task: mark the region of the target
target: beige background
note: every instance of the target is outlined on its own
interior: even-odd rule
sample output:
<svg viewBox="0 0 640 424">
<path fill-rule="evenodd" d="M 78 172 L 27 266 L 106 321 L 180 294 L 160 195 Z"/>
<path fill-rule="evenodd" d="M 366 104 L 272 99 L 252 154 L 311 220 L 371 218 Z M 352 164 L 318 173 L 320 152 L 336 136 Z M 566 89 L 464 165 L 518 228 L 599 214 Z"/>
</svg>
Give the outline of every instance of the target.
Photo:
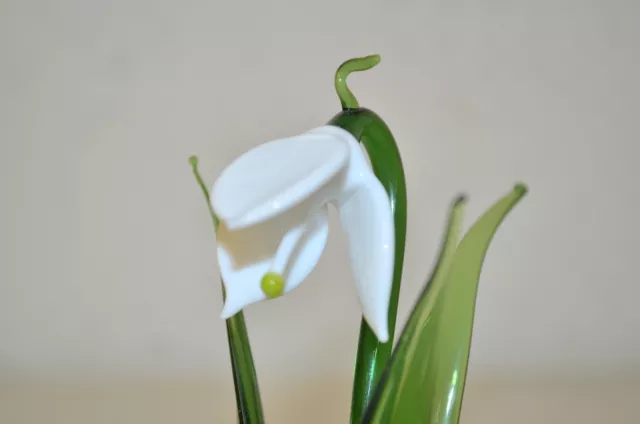
<svg viewBox="0 0 640 424">
<path fill-rule="evenodd" d="M 635 262 L 638 256 L 638 117 L 640 113 L 640 3 L 636 1 L 289 1 L 242 3 L 207 1 L 5 1 L 0 1 L 0 259 L 0 421 L 6 423 L 180 422 L 233 422 L 233 400 L 212 233 L 208 215 L 187 163 L 188 155 L 198 153 L 209 184 L 230 160 L 258 143 L 321 125 L 340 109 L 332 86 L 334 69 L 345 59 L 376 52 L 384 59 L 377 68 L 349 79 L 362 105 L 375 109 L 393 129 L 404 157 L 409 193 L 409 231 L 399 321 L 403 322 L 433 262 L 450 200 L 461 190 L 471 195 L 468 224 L 518 180 L 528 182 L 531 193 L 502 226 L 487 257 L 481 281 L 471 362 L 467 422 L 631 422 L 640 393 L 640 313 L 636 307 L 640 291 Z M 313 276 L 290 296 L 248 308 L 246 313 L 270 422 L 300 422 L 300 411 L 312 411 L 317 422 L 346 421 L 352 368 L 359 323 L 357 298 L 349 278 L 342 233 L 333 230 L 325 255 Z"/>
</svg>

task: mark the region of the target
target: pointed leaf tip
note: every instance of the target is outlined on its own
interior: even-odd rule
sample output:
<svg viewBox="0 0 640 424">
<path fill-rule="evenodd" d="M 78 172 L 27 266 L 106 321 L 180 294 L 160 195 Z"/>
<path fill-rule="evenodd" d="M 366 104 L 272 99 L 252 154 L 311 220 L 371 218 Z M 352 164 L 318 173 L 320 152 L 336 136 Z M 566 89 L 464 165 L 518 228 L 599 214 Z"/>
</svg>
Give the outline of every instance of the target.
<svg viewBox="0 0 640 424">
<path fill-rule="evenodd" d="M 523 183 L 516 183 L 513 190 L 518 194 L 521 196 L 523 196 L 528 193 L 529 190 L 527 185 Z"/>
<path fill-rule="evenodd" d="M 454 200 L 452 203 L 451 209 L 455 209 L 456 207 L 460 205 L 465 204 L 468 202 L 468 196 L 465 194 L 459 194 Z"/>
<path fill-rule="evenodd" d="M 520 183 L 514 185 L 512 190 L 491 206 L 475 223 L 456 247 L 448 250 L 446 241 L 432 273 L 411 313 L 388 365 L 369 405 L 362 424 L 402 423 L 409 422 L 419 424 L 457 424 L 459 420 L 468 366 L 478 284 L 485 255 L 492 239 L 501 223 L 527 191 L 527 185 Z M 459 229 L 461 212 L 450 218 L 450 227 Z M 454 212 L 464 201 L 464 196 L 459 196 L 454 203 Z M 458 238 L 448 236 L 445 240 L 454 240 Z M 457 222 L 458 226 L 452 226 L 451 222 Z"/>
</svg>

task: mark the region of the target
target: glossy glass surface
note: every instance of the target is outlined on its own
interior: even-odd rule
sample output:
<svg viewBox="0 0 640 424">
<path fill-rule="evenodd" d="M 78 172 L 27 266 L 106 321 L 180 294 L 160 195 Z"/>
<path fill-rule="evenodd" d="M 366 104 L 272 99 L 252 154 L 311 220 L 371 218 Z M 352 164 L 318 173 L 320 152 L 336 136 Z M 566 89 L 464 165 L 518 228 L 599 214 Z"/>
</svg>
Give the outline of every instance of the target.
<svg viewBox="0 0 640 424">
<path fill-rule="evenodd" d="M 389 195 L 394 219 L 395 235 L 395 247 L 393 281 L 389 306 L 389 341 L 381 343 L 364 320 L 361 323 L 352 395 L 351 423 L 359 423 L 369 402 L 384 367 L 392 352 L 399 294 L 401 282 L 405 247 L 407 211 L 407 200 L 405 179 L 401 156 L 393 135 L 383 120 L 371 110 L 365 108 L 345 109 L 330 120 L 328 124 L 337 126 L 350 132 L 366 149 L 375 175 L 380 181 Z M 357 105 L 355 98 L 345 100 L 341 98 L 342 105 Z M 354 69 L 359 70 L 353 61 L 344 62 Z M 368 56 L 362 68 L 366 70 L 370 60 Z M 343 73 L 343 77 L 346 81 L 346 75 L 339 67 L 338 74 Z"/>
<path fill-rule="evenodd" d="M 385 123 L 376 113 L 360 106 L 345 82 L 349 73 L 373 68 L 380 60 L 378 54 L 346 61 L 336 70 L 335 87 L 343 109 L 328 122 L 331 132 L 346 130 L 366 149 L 375 178 L 382 184 L 390 202 L 394 231 L 392 286 L 388 311 L 388 337 L 383 344 L 363 318 L 361 324 L 352 394 L 351 423 L 400 424 L 454 424 L 459 422 L 467 371 L 479 278 L 485 256 L 493 236 L 506 216 L 527 192 L 525 185 L 516 185 L 512 191 L 497 202 L 482 216 L 458 243 L 466 200 L 461 196 L 452 207 L 446 233 L 439 257 L 433 272 L 410 315 L 395 350 L 393 344 L 404 257 L 407 220 L 407 195 L 402 160 L 395 139 Z M 263 413 L 256 374 L 243 314 L 239 312 L 226 320 L 228 340 L 236 394 L 239 424 L 264 424 Z M 208 191 L 198 172 L 196 157 L 189 159 L 195 176 L 203 192 L 218 236 L 218 221 L 211 206 Z M 387 273 L 383 279 L 388 285 L 390 279 Z"/>
<path fill-rule="evenodd" d="M 243 313 L 239 312 L 226 320 L 226 329 L 236 397 L 236 402 L 239 424 L 264 424 L 263 411 L 255 368 Z M 203 193 L 216 231 L 218 227 L 218 221 L 212 209 L 208 190 L 198 171 L 198 157 L 192 156 L 189 161 L 196 179 Z"/>
<path fill-rule="evenodd" d="M 466 377 L 472 334 L 478 283 L 484 259 L 492 238 L 505 217 L 527 192 L 525 185 L 517 185 L 512 191 L 497 202 L 478 220 L 457 246 L 465 200 L 459 200 L 452 209 L 448 229 L 438 262 L 432 275 L 411 314 L 387 368 L 386 368 L 362 422 L 368 424 L 455 424 L 459 422 Z"/>
</svg>

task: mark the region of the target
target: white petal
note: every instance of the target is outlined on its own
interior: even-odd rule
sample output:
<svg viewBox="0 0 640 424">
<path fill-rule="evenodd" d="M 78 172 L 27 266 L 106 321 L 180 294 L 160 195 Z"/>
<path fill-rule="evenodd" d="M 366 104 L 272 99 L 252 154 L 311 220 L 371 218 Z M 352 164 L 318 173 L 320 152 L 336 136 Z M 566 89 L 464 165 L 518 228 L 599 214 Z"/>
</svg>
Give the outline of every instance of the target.
<svg viewBox="0 0 640 424">
<path fill-rule="evenodd" d="M 310 219 L 301 220 L 299 216 L 288 213 L 242 230 L 229 230 L 222 222 L 217 231 L 218 259 L 221 275 L 225 286 L 226 298 L 221 317 L 226 319 L 251 304 L 267 299 L 260 286 L 263 275 L 272 270 L 277 257 L 284 252 L 288 259 L 282 273 L 285 280 L 285 292 L 289 292 L 299 285 L 316 266 L 323 252 L 328 236 L 328 212 L 326 206 L 315 212 Z M 295 235 L 300 229 L 302 225 L 305 231 L 300 238 Z"/>
<path fill-rule="evenodd" d="M 347 235 L 351 266 L 360 300 L 364 318 L 382 343 L 387 342 L 389 336 L 388 321 L 388 311 L 393 277 L 394 257 L 394 232 L 393 219 L 388 196 L 382 185 L 372 174 L 366 181 L 355 193 L 342 203 L 339 210 L 342 226 Z"/>
<path fill-rule="evenodd" d="M 213 187 L 211 195 L 211 201 L 215 214 L 231 229 L 239 229 L 262 222 L 292 208 L 316 192 L 345 167 L 349 156 L 349 148 L 342 139 L 326 134 L 308 132 L 297 136 L 280 139 L 265 143 L 247 152 L 235 160 L 223 171 Z"/>
<path fill-rule="evenodd" d="M 382 185 L 373 173 L 359 142 L 346 130 L 333 126 L 325 126 L 312 130 L 317 133 L 332 135 L 345 141 L 349 147 L 349 163 L 342 184 L 343 193 L 337 205 L 343 229 L 347 233 L 350 261 L 364 317 L 380 341 L 385 343 L 389 338 L 388 319 L 388 311 L 393 278 L 395 230 L 389 197 Z"/>
<path fill-rule="evenodd" d="M 284 274 L 286 282 L 285 292 L 289 292 L 298 286 L 308 276 L 318 263 L 327 242 L 329 229 L 327 206 L 325 204 L 307 223 L 307 228 L 302 240 L 299 243 L 293 257 L 289 262 L 289 265 Z"/>
</svg>

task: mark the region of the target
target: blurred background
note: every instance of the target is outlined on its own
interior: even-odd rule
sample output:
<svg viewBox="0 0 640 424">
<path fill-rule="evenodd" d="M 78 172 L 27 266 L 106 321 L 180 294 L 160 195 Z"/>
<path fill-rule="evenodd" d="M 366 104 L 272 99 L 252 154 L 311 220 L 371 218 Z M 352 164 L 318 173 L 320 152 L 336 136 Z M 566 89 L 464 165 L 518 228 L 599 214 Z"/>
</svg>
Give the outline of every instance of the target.
<svg viewBox="0 0 640 424">
<path fill-rule="evenodd" d="M 461 191 L 470 195 L 467 226 L 518 181 L 526 181 L 531 191 L 500 228 L 486 259 L 480 284 L 463 423 L 566 423 L 637 422 L 640 393 L 640 291 L 635 262 L 638 258 L 640 95 L 640 3 L 634 0 L 412 1 L 270 1 L 257 2 L 112 0 L 1 0 L 0 13 L 0 422 L 8 424 L 46 423 L 235 423 L 235 405 L 224 323 L 219 317 L 222 302 L 213 234 L 207 209 L 186 159 L 199 154 L 202 174 L 210 185 L 230 160 L 259 143 L 322 125 L 340 110 L 333 86 L 334 70 L 346 59 L 379 52 L 383 61 L 371 71 L 352 75 L 348 82 L 362 105 L 379 112 L 394 132 L 404 158 L 409 196 L 409 228 L 398 324 L 402 325 L 433 264 L 451 200 Z M 290 295 L 245 310 L 268 423 L 347 422 L 360 312 L 348 268 L 344 235 L 334 225 L 326 252 L 313 275 Z"/>
</svg>

